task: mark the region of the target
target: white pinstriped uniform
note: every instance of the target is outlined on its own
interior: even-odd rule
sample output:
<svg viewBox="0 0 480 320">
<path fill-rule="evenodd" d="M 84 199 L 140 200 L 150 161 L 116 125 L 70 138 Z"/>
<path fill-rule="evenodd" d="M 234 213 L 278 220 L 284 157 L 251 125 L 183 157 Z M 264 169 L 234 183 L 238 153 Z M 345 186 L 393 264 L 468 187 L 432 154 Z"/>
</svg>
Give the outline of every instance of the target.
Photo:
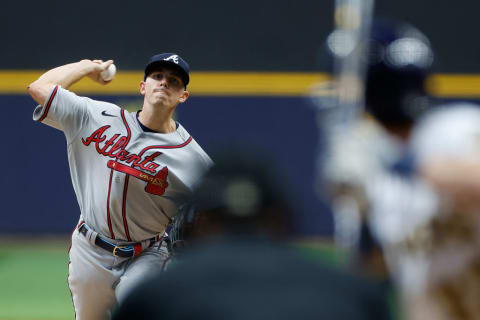
<svg viewBox="0 0 480 320">
<path fill-rule="evenodd" d="M 163 234 L 170 220 L 177 212 L 177 208 L 186 200 L 195 184 L 213 163 L 209 157 L 183 127 L 178 122 L 176 131 L 165 134 L 143 131 L 134 112 L 128 112 L 113 104 L 79 96 L 58 86 L 54 86 L 44 106 L 38 106 L 34 112 L 33 119 L 63 131 L 66 137 L 71 178 L 80 209 L 80 220 L 85 222 L 89 229 L 115 245 L 143 241 Z M 72 247 L 70 251 L 69 284 L 72 293 L 77 319 L 108 319 L 110 311 L 116 300 L 113 288 L 117 287 L 117 297 L 121 289 L 129 287 L 129 281 L 123 281 L 145 276 L 145 270 L 155 265 L 160 269 L 167 255 L 165 248 L 156 243 L 134 258 L 120 258 L 99 247 L 75 230 L 72 236 Z"/>
<path fill-rule="evenodd" d="M 404 250 L 406 243 L 416 236 L 418 230 L 425 227 L 438 209 L 438 197 L 426 182 L 416 175 L 405 176 L 391 169 L 406 150 L 407 145 L 385 131 L 385 129 L 371 119 L 361 119 L 332 138 L 330 152 L 324 169 L 327 181 L 332 186 L 349 186 L 350 193 L 334 200 L 336 237 L 338 241 L 345 246 L 354 246 L 359 237 L 361 219 L 365 219 L 375 238 L 383 248 L 387 264 L 394 279 L 402 289 L 413 291 L 421 290 L 422 280 L 426 272 L 425 261 L 421 255 Z"/>
</svg>

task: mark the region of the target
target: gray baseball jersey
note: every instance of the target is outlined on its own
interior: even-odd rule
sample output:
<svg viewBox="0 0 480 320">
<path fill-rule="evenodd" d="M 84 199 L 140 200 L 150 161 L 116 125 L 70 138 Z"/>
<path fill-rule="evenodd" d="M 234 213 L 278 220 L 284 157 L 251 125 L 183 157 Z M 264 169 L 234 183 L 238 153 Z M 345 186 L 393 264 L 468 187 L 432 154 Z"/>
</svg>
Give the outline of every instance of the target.
<svg viewBox="0 0 480 320">
<path fill-rule="evenodd" d="M 129 241 L 141 241 L 162 233 L 179 206 L 186 198 L 203 173 L 212 165 L 212 161 L 182 125 L 177 123 L 177 130 L 171 133 L 163 134 L 143 131 L 134 112 L 128 112 L 113 104 L 79 96 L 59 86 L 55 86 L 44 106 L 38 106 L 34 112 L 34 119 L 63 131 L 67 141 L 68 158 L 72 181 L 81 212 L 81 218 L 91 228 L 108 238 Z"/>
</svg>

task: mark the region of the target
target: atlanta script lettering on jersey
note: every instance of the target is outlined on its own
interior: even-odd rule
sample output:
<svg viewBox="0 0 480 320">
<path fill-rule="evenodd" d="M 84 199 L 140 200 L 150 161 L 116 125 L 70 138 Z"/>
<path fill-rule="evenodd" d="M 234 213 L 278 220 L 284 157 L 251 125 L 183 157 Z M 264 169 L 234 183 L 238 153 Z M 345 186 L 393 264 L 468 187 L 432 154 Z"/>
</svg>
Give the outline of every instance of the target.
<svg viewBox="0 0 480 320">
<path fill-rule="evenodd" d="M 96 130 L 88 137 L 86 139 L 82 138 L 82 142 L 85 146 L 89 146 L 93 141 L 98 153 L 104 156 L 116 159 L 123 162 L 130 163 L 144 170 L 152 173 L 156 173 L 156 169 L 160 166 L 152 161 L 162 153 L 160 152 L 154 152 L 153 154 L 143 157 L 125 150 L 126 145 L 128 141 L 127 137 L 115 134 L 107 140 L 105 132 L 111 126 L 107 125 Z"/>
</svg>

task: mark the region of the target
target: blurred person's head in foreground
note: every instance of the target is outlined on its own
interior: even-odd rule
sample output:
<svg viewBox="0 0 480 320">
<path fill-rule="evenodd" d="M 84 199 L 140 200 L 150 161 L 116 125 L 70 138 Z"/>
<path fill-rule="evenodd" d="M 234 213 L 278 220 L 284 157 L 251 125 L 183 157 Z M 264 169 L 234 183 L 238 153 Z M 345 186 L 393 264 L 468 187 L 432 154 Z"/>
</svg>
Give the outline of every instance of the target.
<svg viewBox="0 0 480 320">
<path fill-rule="evenodd" d="M 290 237 L 292 231 L 290 201 L 294 189 L 274 167 L 274 163 L 257 153 L 233 152 L 231 148 L 228 156 L 214 156 L 216 165 L 209 171 L 195 190 L 194 203 L 196 208 L 180 216 L 184 221 L 173 230 L 174 243 L 186 242 L 187 250 L 178 263 L 164 273 L 158 273 L 138 286 L 120 305 L 113 316 L 114 320 L 133 319 L 206 319 L 210 320 L 231 319 L 329 319 L 390 319 L 383 292 L 378 286 L 365 279 L 353 276 L 310 257 L 285 241 L 271 241 Z"/>
<path fill-rule="evenodd" d="M 216 165 L 209 170 L 200 183 L 194 190 L 191 209 L 177 216 L 171 235 L 174 246 L 189 245 L 193 243 L 203 243 L 223 238 L 259 237 L 273 239 L 283 239 L 291 236 L 293 231 L 291 201 L 293 192 L 285 189 L 292 189 L 286 179 L 271 160 L 264 154 L 240 150 L 234 151 L 230 149 L 228 153 L 220 153 L 215 156 Z"/>
</svg>

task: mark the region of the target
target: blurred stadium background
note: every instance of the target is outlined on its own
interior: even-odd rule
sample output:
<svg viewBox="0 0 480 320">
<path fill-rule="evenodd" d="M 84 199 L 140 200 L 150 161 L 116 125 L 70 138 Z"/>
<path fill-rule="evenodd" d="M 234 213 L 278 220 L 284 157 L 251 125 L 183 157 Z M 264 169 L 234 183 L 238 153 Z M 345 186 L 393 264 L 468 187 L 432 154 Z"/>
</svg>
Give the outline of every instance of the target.
<svg viewBox="0 0 480 320">
<path fill-rule="evenodd" d="M 114 59 L 118 69 L 117 77 L 109 86 L 101 87 L 89 80 L 83 80 L 71 89 L 79 93 L 113 102 L 130 109 L 138 109 L 142 102 L 138 93 L 138 85 L 143 77 L 143 68 L 150 55 L 161 52 L 177 52 L 190 63 L 192 70 L 189 101 L 178 109 L 177 117 L 209 153 L 227 143 L 240 143 L 272 153 L 289 178 L 287 182 L 298 199 L 299 226 L 305 237 L 328 239 L 332 232 L 332 218 L 325 202 L 315 192 L 315 162 L 322 145 L 310 93 L 314 85 L 329 78 L 329 64 L 324 47 L 324 40 L 333 27 L 333 1 L 294 0 L 254 1 L 189 0 L 185 1 L 86 1 L 76 2 L 47 0 L 34 2 L 4 2 L 0 14 L 0 32 L 3 46 L 0 52 L 0 102 L 4 120 L 0 130 L 5 143 L 2 147 L 0 190 L 2 200 L 0 231 L 0 319 L 73 319 L 70 295 L 66 286 L 68 237 L 78 218 L 78 208 L 70 181 L 64 137 L 61 132 L 32 121 L 34 102 L 26 93 L 26 86 L 48 69 L 84 58 Z M 384 1 L 375 3 L 375 15 L 403 19 L 414 24 L 430 37 L 436 54 L 432 79 L 436 85 L 432 92 L 438 99 L 480 100 L 480 44 L 474 40 L 474 27 L 480 3 L 472 0 L 464 1 L 455 6 L 448 0 L 396 1 Z"/>
</svg>

